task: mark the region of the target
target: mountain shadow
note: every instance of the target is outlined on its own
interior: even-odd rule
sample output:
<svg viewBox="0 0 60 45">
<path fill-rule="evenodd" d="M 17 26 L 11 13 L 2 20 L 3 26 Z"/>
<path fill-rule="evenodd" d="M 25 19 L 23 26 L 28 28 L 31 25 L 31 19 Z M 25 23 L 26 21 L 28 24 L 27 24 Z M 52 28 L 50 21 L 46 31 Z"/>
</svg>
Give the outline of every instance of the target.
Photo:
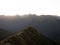
<svg viewBox="0 0 60 45">
<path fill-rule="evenodd" d="M 29 27 L 19 32 L 12 36 L 10 36 L 0 42 L 0 45 L 59 45 L 57 43 L 51 40 L 39 33 L 38 33 L 36 29 L 32 27 Z"/>
<path fill-rule="evenodd" d="M 0 41 L 9 36 L 12 34 L 11 32 L 3 29 L 0 29 Z"/>
</svg>

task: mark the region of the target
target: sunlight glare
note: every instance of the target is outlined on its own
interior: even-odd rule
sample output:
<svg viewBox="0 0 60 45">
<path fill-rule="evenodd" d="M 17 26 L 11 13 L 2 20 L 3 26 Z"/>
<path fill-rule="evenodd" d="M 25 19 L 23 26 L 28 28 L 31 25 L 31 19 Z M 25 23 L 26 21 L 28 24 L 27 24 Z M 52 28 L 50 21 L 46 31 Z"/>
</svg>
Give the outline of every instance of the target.
<svg viewBox="0 0 60 45">
<path fill-rule="evenodd" d="M 17 14 L 21 15 L 28 14 L 30 13 L 39 15 L 43 14 L 47 15 L 46 14 L 56 15 L 60 15 L 60 0 L 0 0 L 0 14 L 3 15 L 3 14 L 7 16 L 12 16 Z"/>
</svg>

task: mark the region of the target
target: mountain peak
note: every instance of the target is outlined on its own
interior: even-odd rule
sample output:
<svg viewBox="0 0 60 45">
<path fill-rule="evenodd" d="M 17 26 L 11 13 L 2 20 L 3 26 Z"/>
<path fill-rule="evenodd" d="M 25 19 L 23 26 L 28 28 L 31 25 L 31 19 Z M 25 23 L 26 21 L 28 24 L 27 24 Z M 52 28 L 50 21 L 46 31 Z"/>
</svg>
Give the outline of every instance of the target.
<svg viewBox="0 0 60 45">
<path fill-rule="evenodd" d="M 9 37 L 5 39 L 0 42 L 0 45 L 58 45 L 56 43 L 51 40 L 50 40 L 36 31 L 36 29 L 32 27 L 29 27 L 20 32 L 15 35 Z"/>
</svg>

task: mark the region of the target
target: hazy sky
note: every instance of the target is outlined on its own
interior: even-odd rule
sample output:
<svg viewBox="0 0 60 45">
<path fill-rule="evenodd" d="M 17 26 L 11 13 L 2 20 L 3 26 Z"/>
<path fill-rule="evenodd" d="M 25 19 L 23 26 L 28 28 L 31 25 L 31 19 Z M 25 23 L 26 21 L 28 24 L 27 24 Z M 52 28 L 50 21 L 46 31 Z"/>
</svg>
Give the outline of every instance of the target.
<svg viewBox="0 0 60 45">
<path fill-rule="evenodd" d="M 46 14 L 44 15 L 49 14 L 56 15 L 60 15 L 60 0 L 0 0 L 0 14 L 11 15 L 13 15 L 20 14 L 20 15 L 32 13 L 30 14 L 39 14 L 37 15 L 41 14 L 39 15 L 44 14 Z"/>
</svg>

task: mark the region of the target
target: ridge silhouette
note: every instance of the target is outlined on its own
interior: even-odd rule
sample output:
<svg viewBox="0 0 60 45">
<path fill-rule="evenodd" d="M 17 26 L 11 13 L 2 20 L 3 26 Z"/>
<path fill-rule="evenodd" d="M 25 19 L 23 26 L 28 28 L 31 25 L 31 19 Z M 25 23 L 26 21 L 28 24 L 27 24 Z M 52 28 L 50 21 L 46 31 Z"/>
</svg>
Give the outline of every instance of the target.
<svg viewBox="0 0 60 45">
<path fill-rule="evenodd" d="M 16 34 L 5 39 L 0 42 L 0 45 L 59 45 L 57 43 L 47 38 L 41 34 L 39 33 L 38 32 L 35 28 L 31 27 L 29 27 L 17 33 Z"/>
</svg>

